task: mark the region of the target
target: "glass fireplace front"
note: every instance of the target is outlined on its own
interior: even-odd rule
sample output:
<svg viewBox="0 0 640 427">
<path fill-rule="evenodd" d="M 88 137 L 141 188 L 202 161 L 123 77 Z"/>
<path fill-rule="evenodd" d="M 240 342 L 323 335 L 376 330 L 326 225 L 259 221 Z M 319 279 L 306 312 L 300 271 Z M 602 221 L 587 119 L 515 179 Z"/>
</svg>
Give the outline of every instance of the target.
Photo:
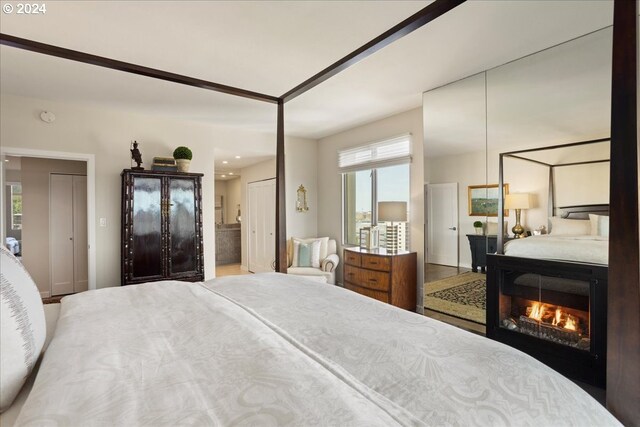
<svg viewBox="0 0 640 427">
<path fill-rule="evenodd" d="M 499 327 L 588 352 L 591 350 L 590 325 L 590 281 L 547 276 L 539 274 L 510 271 L 506 272 L 500 287 L 499 304 Z"/>
</svg>

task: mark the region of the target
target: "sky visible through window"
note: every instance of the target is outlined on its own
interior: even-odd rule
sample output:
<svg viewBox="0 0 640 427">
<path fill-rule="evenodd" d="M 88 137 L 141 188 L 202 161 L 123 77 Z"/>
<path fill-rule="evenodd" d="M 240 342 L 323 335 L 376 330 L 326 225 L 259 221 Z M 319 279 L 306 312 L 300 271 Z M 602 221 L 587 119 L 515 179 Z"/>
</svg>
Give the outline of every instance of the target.
<svg viewBox="0 0 640 427">
<path fill-rule="evenodd" d="M 378 187 L 378 201 L 404 201 L 409 202 L 410 185 L 409 168 L 408 164 L 388 167 L 378 169 L 377 181 Z M 356 172 L 356 212 L 371 212 L 371 185 L 370 170 Z"/>
</svg>

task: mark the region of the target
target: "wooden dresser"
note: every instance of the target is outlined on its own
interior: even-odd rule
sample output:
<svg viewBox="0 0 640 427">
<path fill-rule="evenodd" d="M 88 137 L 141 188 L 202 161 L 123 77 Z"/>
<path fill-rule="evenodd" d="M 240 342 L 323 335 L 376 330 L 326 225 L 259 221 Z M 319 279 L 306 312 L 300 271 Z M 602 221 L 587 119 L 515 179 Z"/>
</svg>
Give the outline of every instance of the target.
<svg viewBox="0 0 640 427">
<path fill-rule="evenodd" d="M 343 279 L 345 288 L 389 304 L 412 311 L 416 310 L 417 260 L 417 253 L 402 251 L 395 253 L 388 253 L 384 248 L 369 250 L 357 248 L 344 248 L 344 275 Z"/>
</svg>

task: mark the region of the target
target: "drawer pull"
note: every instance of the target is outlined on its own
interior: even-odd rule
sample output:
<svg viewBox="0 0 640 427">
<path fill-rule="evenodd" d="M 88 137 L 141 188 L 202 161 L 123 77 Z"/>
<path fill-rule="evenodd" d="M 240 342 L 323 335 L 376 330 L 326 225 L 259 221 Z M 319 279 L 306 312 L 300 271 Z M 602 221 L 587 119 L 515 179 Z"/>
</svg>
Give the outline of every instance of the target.
<svg viewBox="0 0 640 427">
<path fill-rule="evenodd" d="M 372 278 L 369 279 L 370 282 L 375 282 L 373 283 L 377 282 L 377 279 L 373 278 Z"/>
<path fill-rule="evenodd" d="M 351 272 L 346 275 L 350 276 L 353 276 L 355 274 Z"/>
<path fill-rule="evenodd" d="M 369 262 L 369 264 L 373 265 L 377 265 L 379 263 L 377 262 Z"/>
</svg>

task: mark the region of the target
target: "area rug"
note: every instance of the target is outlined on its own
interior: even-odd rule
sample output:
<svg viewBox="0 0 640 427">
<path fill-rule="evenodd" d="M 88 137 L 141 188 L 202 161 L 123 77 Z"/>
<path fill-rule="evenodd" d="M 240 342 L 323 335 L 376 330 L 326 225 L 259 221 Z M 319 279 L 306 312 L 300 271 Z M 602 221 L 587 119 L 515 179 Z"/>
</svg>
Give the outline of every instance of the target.
<svg viewBox="0 0 640 427">
<path fill-rule="evenodd" d="M 425 308 L 431 310 L 472 321 L 481 324 L 485 324 L 486 296 L 486 275 L 473 272 L 468 272 L 456 276 L 425 284 L 424 293 Z"/>
</svg>

